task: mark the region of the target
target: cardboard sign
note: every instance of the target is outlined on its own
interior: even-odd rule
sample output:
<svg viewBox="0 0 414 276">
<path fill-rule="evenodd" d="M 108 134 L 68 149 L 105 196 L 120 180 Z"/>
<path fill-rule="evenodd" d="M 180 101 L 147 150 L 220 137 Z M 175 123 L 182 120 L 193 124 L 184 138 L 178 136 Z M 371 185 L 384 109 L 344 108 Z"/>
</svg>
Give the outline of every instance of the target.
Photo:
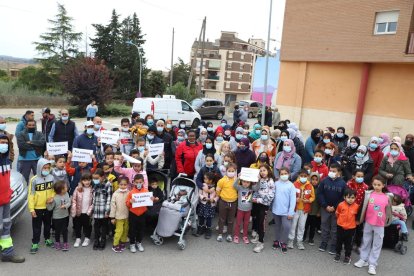
<svg viewBox="0 0 414 276">
<path fill-rule="evenodd" d="M 119 137 L 119 132 L 117 131 L 102 130 L 100 135 L 101 143 L 103 143 L 113 145 L 118 143 Z"/>
<path fill-rule="evenodd" d="M 83 162 L 92 163 L 92 159 L 93 151 L 91 150 L 75 148 L 73 148 L 72 155 L 72 161 Z"/>
<path fill-rule="evenodd" d="M 66 154 L 68 150 L 68 143 L 67 141 L 65 142 L 59 142 L 47 143 L 47 150 L 49 155 L 57 155 Z"/>
<path fill-rule="evenodd" d="M 122 153 L 123 159 L 129 162 L 130 163 L 136 164 L 140 164 L 142 162 L 124 153 Z"/>
<path fill-rule="evenodd" d="M 258 182 L 259 178 L 259 174 L 260 170 L 258 169 L 256 169 L 243 167 L 241 168 L 240 179 L 242 180 L 254 182 Z"/>
<path fill-rule="evenodd" d="M 153 194 L 152 192 L 149 192 L 145 193 L 140 193 L 132 194 L 133 203 L 132 206 L 133 208 L 147 206 L 153 206 L 153 202 L 151 199 L 152 196 L 153 198 Z"/>
<path fill-rule="evenodd" d="M 156 144 L 148 144 L 148 152 L 149 156 L 159 155 L 163 153 L 164 151 L 164 143 L 160 143 Z"/>
</svg>

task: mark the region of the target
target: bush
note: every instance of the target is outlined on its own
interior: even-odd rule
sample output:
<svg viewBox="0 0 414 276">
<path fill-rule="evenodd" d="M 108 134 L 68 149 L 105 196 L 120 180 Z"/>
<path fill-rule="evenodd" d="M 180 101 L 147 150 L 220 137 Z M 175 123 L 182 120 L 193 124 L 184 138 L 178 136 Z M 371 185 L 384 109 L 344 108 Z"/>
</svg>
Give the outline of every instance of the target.
<svg viewBox="0 0 414 276">
<path fill-rule="evenodd" d="M 122 116 L 129 117 L 131 114 L 132 107 L 131 109 L 131 107 L 124 104 L 116 103 L 111 103 L 104 107 L 99 106 L 99 109 L 98 116 L 105 117 L 124 117 Z M 81 118 L 86 117 L 86 112 L 84 108 L 82 108 L 75 106 L 77 107 L 70 107 L 69 110 L 70 115 L 72 118 L 75 117 Z"/>
</svg>

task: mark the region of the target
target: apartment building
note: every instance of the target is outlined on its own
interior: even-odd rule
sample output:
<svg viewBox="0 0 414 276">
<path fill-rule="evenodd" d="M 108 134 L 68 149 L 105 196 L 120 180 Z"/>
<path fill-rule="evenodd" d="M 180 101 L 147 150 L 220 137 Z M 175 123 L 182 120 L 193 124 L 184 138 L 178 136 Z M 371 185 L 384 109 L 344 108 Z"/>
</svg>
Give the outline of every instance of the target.
<svg viewBox="0 0 414 276">
<path fill-rule="evenodd" d="M 260 39 L 251 39 L 247 42 L 238 38 L 236 32 L 227 32 L 221 31 L 221 37 L 214 42 L 205 41 L 204 46 L 203 68 L 201 74 L 201 89 L 204 97 L 218 99 L 223 101 L 227 105 L 237 101 L 250 99 L 252 91 L 253 75 L 256 57 L 265 55 L 264 40 Z M 191 52 L 191 61 L 196 79 L 196 85 L 199 85 L 202 42 L 194 41 Z"/>
<path fill-rule="evenodd" d="M 315 127 L 344 126 L 347 132 L 369 136 L 378 135 L 382 132 L 403 136 L 414 131 L 413 99 L 414 95 L 414 0 L 379 0 L 371 1 L 349 0 L 327 0 L 286 0 L 281 52 L 281 67 L 277 103 L 283 117 L 299 123 L 302 129 L 309 130 Z"/>
</svg>

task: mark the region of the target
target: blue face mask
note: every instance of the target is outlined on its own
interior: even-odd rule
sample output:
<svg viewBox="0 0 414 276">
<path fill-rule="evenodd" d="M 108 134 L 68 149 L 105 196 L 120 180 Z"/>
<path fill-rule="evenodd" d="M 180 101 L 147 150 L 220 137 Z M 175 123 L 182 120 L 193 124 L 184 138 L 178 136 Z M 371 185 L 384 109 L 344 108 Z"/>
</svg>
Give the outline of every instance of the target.
<svg viewBox="0 0 414 276">
<path fill-rule="evenodd" d="M 370 148 L 375 149 L 379 146 L 378 145 L 374 143 L 370 143 Z"/>
<path fill-rule="evenodd" d="M 355 181 L 360 184 L 361 183 L 363 183 L 364 179 L 363 177 L 357 177 L 356 176 Z"/>
<path fill-rule="evenodd" d="M 268 135 L 261 135 L 261 140 L 265 141 L 268 140 Z"/>
<path fill-rule="evenodd" d="M 101 128 L 101 125 L 97 124 L 96 125 L 95 123 L 94 128 L 98 130 Z"/>
<path fill-rule="evenodd" d="M 283 143 L 284 142 L 288 139 L 287 136 L 281 136 L 280 139 Z"/>
<path fill-rule="evenodd" d="M 330 142 L 330 139 L 323 139 L 323 142 L 326 144 Z"/>
<path fill-rule="evenodd" d="M 163 127 L 157 127 L 157 132 L 161 132 L 165 129 Z"/>
<path fill-rule="evenodd" d="M 179 142 L 183 141 L 186 139 L 184 137 L 180 136 L 178 136 L 177 139 Z"/>
<path fill-rule="evenodd" d="M 399 155 L 399 151 L 395 150 L 391 150 L 390 153 L 393 157 L 395 157 Z"/>
<path fill-rule="evenodd" d="M 206 149 L 211 149 L 212 147 L 212 143 L 206 143 L 205 145 Z"/>
<path fill-rule="evenodd" d="M 45 177 L 49 175 L 51 173 L 48 171 L 43 171 L 41 172 L 42 176 L 44 176 Z"/>
<path fill-rule="evenodd" d="M 217 136 L 216 139 L 217 142 L 222 142 L 224 140 L 222 136 Z"/>
<path fill-rule="evenodd" d="M 145 149 L 145 147 L 143 146 L 139 146 L 138 148 L 139 152 L 143 152 Z"/>
<path fill-rule="evenodd" d="M 6 124 L 4 123 L 2 124 L 0 124 L 0 131 L 4 131 L 6 128 Z"/>
<path fill-rule="evenodd" d="M 154 139 L 154 135 L 150 134 L 147 134 L 147 139 L 149 140 L 153 140 Z"/>
<path fill-rule="evenodd" d="M 243 138 L 243 134 L 236 134 L 235 136 L 237 137 L 235 138 L 239 140 Z"/>
<path fill-rule="evenodd" d="M 99 185 L 100 184 L 100 180 L 98 179 L 94 179 L 92 180 L 94 184 L 95 185 Z"/>
<path fill-rule="evenodd" d="M 258 136 L 259 134 L 260 136 L 261 130 L 255 130 L 255 132 Z"/>
<path fill-rule="evenodd" d="M 337 137 L 339 138 L 343 138 L 344 136 L 344 134 L 342 133 L 337 133 Z"/>
<path fill-rule="evenodd" d="M 322 158 L 320 157 L 314 157 L 314 161 L 317 163 L 321 163 L 322 162 Z"/>
<path fill-rule="evenodd" d="M 283 146 L 283 150 L 288 153 L 291 152 L 292 148 L 291 150 L 291 146 Z"/>
<path fill-rule="evenodd" d="M 94 129 L 92 128 L 87 128 L 86 132 L 89 136 L 90 135 L 94 134 Z"/>
<path fill-rule="evenodd" d="M 356 155 L 356 157 L 361 158 L 365 157 L 364 156 L 364 154 L 357 152 Z"/>
<path fill-rule="evenodd" d="M 0 154 L 3 154 L 7 152 L 8 150 L 9 145 L 7 144 L 0 144 Z"/>
<path fill-rule="evenodd" d="M 207 131 L 210 132 L 214 131 L 213 130 L 213 127 L 207 127 Z"/>
<path fill-rule="evenodd" d="M 155 123 L 154 122 L 152 119 L 148 119 L 147 121 L 147 125 L 150 126 L 151 126 Z"/>
<path fill-rule="evenodd" d="M 224 128 L 226 125 L 226 123 L 221 123 L 221 126 Z"/>
<path fill-rule="evenodd" d="M 69 118 L 69 116 L 63 116 L 60 118 L 64 121 L 67 121 Z"/>
</svg>

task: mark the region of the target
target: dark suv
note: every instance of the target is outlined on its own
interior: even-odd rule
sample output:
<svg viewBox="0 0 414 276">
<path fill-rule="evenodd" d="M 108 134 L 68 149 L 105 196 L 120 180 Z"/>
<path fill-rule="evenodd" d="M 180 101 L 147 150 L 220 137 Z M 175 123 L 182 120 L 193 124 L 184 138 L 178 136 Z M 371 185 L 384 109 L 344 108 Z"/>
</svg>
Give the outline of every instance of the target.
<svg viewBox="0 0 414 276">
<path fill-rule="evenodd" d="M 200 98 L 195 98 L 191 103 L 192 107 L 199 113 L 202 118 L 217 118 L 215 119 L 220 120 L 224 117 L 225 111 L 225 107 L 221 101 L 216 99 Z"/>
</svg>

